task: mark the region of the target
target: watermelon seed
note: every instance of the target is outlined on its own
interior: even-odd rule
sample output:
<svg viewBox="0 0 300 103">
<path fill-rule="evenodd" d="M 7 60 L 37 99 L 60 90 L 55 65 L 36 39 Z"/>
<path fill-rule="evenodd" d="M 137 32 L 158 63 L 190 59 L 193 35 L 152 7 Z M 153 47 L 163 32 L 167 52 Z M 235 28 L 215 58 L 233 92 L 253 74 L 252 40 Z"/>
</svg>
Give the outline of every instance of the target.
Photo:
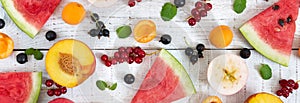
<svg viewBox="0 0 300 103">
<path fill-rule="evenodd" d="M 282 30 L 280 28 L 276 26 L 274 29 L 274 31 L 279 32 Z"/>
<path fill-rule="evenodd" d="M 287 19 L 287 23 L 293 22 L 292 21 L 292 17 L 290 15 Z"/>
<path fill-rule="evenodd" d="M 278 10 L 280 8 L 279 5 L 273 5 L 272 9 L 274 10 Z"/>
<path fill-rule="evenodd" d="M 284 26 L 284 22 L 286 22 L 282 19 L 280 19 L 279 18 L 278 23 L 282 28 Z"/>
</svg>

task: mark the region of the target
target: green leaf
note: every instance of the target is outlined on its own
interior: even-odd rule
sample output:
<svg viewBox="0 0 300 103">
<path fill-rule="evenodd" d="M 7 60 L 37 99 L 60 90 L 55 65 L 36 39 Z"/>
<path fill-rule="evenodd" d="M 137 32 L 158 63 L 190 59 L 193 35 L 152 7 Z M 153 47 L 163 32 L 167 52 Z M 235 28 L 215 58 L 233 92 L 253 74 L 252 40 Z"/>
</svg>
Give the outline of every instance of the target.
<svg viewBox="0 0 300 103">
<path fill-rule="evenodd" d="M 101 90 L 105 90 L 105 89 L 107 86 L 106 82 L 102 81 L 103 80 L 100 80 L 96 81 L 96 83 L 97 87 Z"/>
<path fill-rule="evenodd" d="M 270 67 L 268 66 L 270 65 L 265 64 L 261 64 L 263 65 L 259 68 L 261 69 L 259 70 L 261 75 L 264 80 L 267 80 L 271 78 L 272 76 L 272 71 Z"/>
<path fill-rule="evenodd" d="M 171 21 L 169 20 L 173 19 L 174 15 L 175 17 L 177 13 L 177 7 L 171 3 L 169 2 L 168 2 L 164 4 L 160 13 L 161 14 L 161 18 L 165 21 Z"/>
<path fill-rule="evenodd" d="M 30 55 L 34 54 L 35 50 L 32 48 L 28 48 L 30 49 L 26 49 L 25 52 L 26 55 Z"/>
<path fill-rule="evenodd" d="M 42 54 L 39 50 L 35 50 L 33 54 L 35 59 L 38 60 L 42 60 L 43 58 L 43 52 Z"/>
<path fill-rule="evenodd" d="M 235 0 L 233 6 L 234 11 L 239 14 L 243 12 L 246 7 L 246 0 Z"/>
<path fill-rule="evenodd" d="M 132 32 L 131 27 L 127 25 L 119 27 L 116 31 L 119 38 L 125 38 L 129 37 Z"/>
<path fill-rule="evenodd" d="M 117 83 L 115 83 L 108 89 L 113 90 L 115 90 L 117 86 Z"/>
</svg>

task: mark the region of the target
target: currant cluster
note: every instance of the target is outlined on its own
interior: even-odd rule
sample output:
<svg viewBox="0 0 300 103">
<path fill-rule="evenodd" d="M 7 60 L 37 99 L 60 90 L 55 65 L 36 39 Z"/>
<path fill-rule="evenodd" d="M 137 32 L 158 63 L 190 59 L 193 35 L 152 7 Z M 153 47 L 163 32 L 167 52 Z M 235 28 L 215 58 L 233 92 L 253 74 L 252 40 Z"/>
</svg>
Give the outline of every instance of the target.
<svg viewBox="0 0 300 103">
<path fill-rule="evenodd" d="M 126 47 L 120 47 L 117 52 L 115 52 L 113 57 L 110 58 L 106 55 L 102 55 L 101 58 L 102 62 L 108 67 L 112 66 L 110 65 L 115 65 L 119 63 L 127 62 L 128 64 L 132 64 L 134 62 L 138 64 L 142 63 L 143 59 L 146 55 L 145 51 L 139 47 L 130 47 L 124 48 Z"/>
<path fill-rule="evenodd" d="M 289 94 L 293 92 L 293 90 L 297 90 L 299 87 L 299 86 L 298 82 L 295 82 L 295 81 L 291 79 L 287 80 L 285 79 L 283 79 L 279 81 L 279 83 L 281 87 L 281 89 L 277 91 L 276 90 L 276 95 L 279 96 L 284 96 L 286 99 L 289 95 Z"/>
<path fill-rule="evenodd" d="M 130 7 L 134 7 L 136 3 L 137 2 L 141 2 L 143 0 L 129 0 L 128 3 L 128 4 Z"/>
<path fill-rule="evenodd" d="M 48 89 L 47 94 L 49 96 L 55 96 L 53 95 L 58 96 L 59 96 L 63 94 L 67 93 L 67 88 L 60 85 L 56 83 L 54 83 L 54 81 L 50 79 L 48 79 L 47 81 L 46 79 L 45 85 L 50 88 L 52 89 Z M 56 87 L 54 87 L 55 84 Z"/>
<path fill-rule="evenodd" d="M 101 36 L 105 37 L 109 37 L 110 35 L 110 31 L 108 30 L 103 22 L 99 20 L 99 15 L 95 13 L 91 13 L 90 18 L 91 16 L 91 20 L 95 23 L 96 23 L 96 29 L 93 29 L 89 30 L 88 34 L 92 37 L 96 37 L 97 36 L 99 40 Z"/>
<path fill-rule="evenodd" d="M 196 52 L 190 47 L 186 48 L 185 50 L 185 54 L 190 57 L 190 63 L 191 61 L 193 65 L 194 64 L 198 61 L 198 58 L 203 58 L 204 57 L 202 52 L 206 49 L 205 48 L 204 44 L 198 44 L 196 47 L 197 52 Z"/>
<path fill-rule="evenodd" d="M 199 1 L 195 3 L 195 8 L 191 10 L 191 12 L 192 16 L 188 19 L 188 24 L 191 26 L 193 26 L 197 23 L 195 22 L 199 22 L 200 21 L 202 17 L 206 17 L 207 15 L 207 11 L 210 11 L 212 9 L 212 5 L 211 3 L 207 3 L 206 0 L 202 1 Z"/>
</svg>

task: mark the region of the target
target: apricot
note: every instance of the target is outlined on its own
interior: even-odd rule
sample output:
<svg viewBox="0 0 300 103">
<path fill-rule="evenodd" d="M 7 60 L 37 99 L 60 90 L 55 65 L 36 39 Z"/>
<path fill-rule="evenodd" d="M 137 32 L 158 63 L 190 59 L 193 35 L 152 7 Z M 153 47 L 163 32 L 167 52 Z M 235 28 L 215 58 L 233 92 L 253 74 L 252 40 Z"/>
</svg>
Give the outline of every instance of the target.
<svg viewBox="0 0 300 103">
<path fill-rule="evenodd" d="M 219 97 L 215 96 L 210 96 L 206 98 L 201 102 L 204 103 L 222 103 L 221 99 Z"/>
<path fill-rule="evenodd" d="M 65 6 L 62 12 L 62 19 L 67 23 L 71 25 L 76 25 L 78 24 L 84 19 L 86 12 L 84 8 L 80 3 L 76 2 L 71 2 Z"/>
<path fill-rule="evenodd" d="M 6 34 L 0 33 L 0 59 L 2 59 L 6 58 L 12 54 L 14 47 L 14 43 L 12 39 L 7 35 Z"/>
<path fill-rule="evenodd" d="M 230 28 L 230 27 L 223 25 L 221 25 L 216 27 L 210 32 L 209 39 L 210 41 L 215 47 L 220 48 L 224 48 L 228 46 L 232 41 L 233 37 L 233 34 Z"/>
<path fill-rule="evenodd" d="M 244 103 L 283 103 L 283 101 L 279 98 L 278 97 L 268 93 L 262 92 L 261 93 L 257 93 L 252 95 L 249 97 L 248 98 Z"/>
<path fill-rule="evenodd" d="M 135 26 L 134 29 L 134 37 L 136 41 L 142 43 L 146 43 L 152 41 L 156 36 L 157 35 L 156 30 L 156 26 L 154 22 L 150 20 L 143 20 L 139 21 Z"/>
<path fill-rule="evenodd" d="M 93 74 L 95 69 L 96 64 L 95 57 L 93 53 L 88 46 L 83 43 L 80 41 L 72 39 L 66 39 L 58 42 L 51 47 L 48 52 L 46 56 L 45 65 L 46 63 L 46 70 L 48 73 L 51 79 L 57 83 L 63 86 L 71 88 L 76 86 L 82 83 L 83 82 Z"/>
</svg>

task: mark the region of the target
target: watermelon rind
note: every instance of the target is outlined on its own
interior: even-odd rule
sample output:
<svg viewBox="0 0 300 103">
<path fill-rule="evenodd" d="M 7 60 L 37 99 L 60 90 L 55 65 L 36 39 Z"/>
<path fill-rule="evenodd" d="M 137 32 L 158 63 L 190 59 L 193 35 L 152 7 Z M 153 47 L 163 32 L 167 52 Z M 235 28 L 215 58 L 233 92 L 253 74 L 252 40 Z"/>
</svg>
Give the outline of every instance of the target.
<svg viewBox="0 0 300 103">
<path fill-rule="evenodd" d="M 255 30 L 253 25 L 252 27 L 252 24 L 248 22 L 249 23 L 245 23 L 242 27 L 241 25 L 240 30 L 242 34 L 247 40 L 256 50 L 267 58 L 271 60 L 284 66 L 287 67 L 289 63 L 290 57 L 291 56 L 287 55 L 280 53 L 280 51 L 276 50 L 274 50 L 271 46 L 266 43 L 261 39 L 260 39 L 259 35 Z"/>
<path fill-rule="evenodd" d="M 187 95 L 191 95 L 196 93 L 196 90 L 189 75 L 188 74 L 185 69 L 179 61 L 170 53 L 167 50 L 163 49 L 160 52 L 159 57 L 163 60 L 164 60 L 166 64 L 170 66 L 173 71 L 180 79 L 180 85 L 181 83 L 183 87 L 186 94 Z"/>
<path fill-rule="evenodd" d="M 22 31 L 26 33 L 29 37 L 34 38 L 34 37 L 39 31 L 39 30 L 28 22 L 27 21 L 22 15 L 14 6 L 14 1 L 12 0 L 1 0 L 2 5 L 6 11 L 9 16 Z"/>
<path fill-rule="evenodd" d="M 42 72 L 32 72 L 31 79 L 32 77 L 32 89 L 28 100 L 27 103 L 37 103 L 38 101 L 38 100 L 40 93 L 42 81 Z"/>
</svg>

